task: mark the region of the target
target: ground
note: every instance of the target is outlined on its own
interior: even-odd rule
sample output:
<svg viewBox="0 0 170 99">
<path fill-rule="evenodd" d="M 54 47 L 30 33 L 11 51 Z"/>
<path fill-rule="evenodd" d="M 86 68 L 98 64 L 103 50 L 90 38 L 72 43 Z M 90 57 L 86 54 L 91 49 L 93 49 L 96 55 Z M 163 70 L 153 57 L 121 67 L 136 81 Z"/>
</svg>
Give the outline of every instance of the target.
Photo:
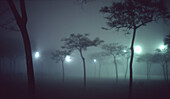
<svg viewBox="0 0 170 99">
<path fill-rule="evenodd" d="M 120 79 L 117 84 L 114 79 L 103 79 L 105 78 L 100 79 L 88 78 L 87 81 L 87 88 L 85 89 L 84 90 L 82 78 L 77 78 L 65 79 L 65 83 L 61 83 L 63 82 L 61 80 L 56 78 L 56 79 L 48 77 L 38 77 L 41 75 L 37 76 L 36 77 L 36 99 L 127 99 L 128 95 L 128 80 Z M 170 99 L 170 83 L 165 81 L 161 79 L 154 79 L 149 80 L 141 79 L 135 79 L 133 83 L 133 99 Z M 7 75 L 1 75 L 0 82 L 0 99 L 27 99 L 27 84 L 26 75 L 19 74 L 14 76 L 14 75 L 10 76 L 6 74 Z"/>
</svg>

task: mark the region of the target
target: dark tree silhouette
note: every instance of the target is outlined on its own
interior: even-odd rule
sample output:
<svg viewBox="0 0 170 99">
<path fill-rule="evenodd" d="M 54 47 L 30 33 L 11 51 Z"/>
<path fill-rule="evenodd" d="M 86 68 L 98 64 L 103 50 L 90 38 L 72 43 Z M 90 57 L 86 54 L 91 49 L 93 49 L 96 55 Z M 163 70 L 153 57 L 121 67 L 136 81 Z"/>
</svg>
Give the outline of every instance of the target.
<svg viewBox="0 0 170 99">
<path fill-rule="evenodd" d="M 168 14 L 167 10 L 164 6 L 164 0 L 157 1 L 149 0 L 126 0 L 123 2 L 113 2 L 113 3 L 110 7 L 106 6 L 102 8 L 101 8 L 100 12 L 101 12 L 107 15 L 105 18 L 106 19 L 109 21 L 107 23 L 110 28 L 110 29 L 115 28 L 119 29 L 118 30 L 123 28 L 128 30 L 133 30 L 133 34 L 130 48 L 131 50 L 130 68 L 130 72 L 129 89 L 129 98 L 132 98 L 132 89 L 133 75 L 132 68 L 134 53 L 134 44 L 136 32 L 141 26 L 145 26 L 146 24 L 154 21 L 158 21 L 161 18 L 167 18 L 167 14 Z M 104 28 L 102 29 L 106 29 L 108 28 Z"/>
<path fill-rule="evenodd" d="M 27 26 L 26 28 L 27 22 L 27 16 L 25 4 L 24 0 L 20 0 L 20 11 L 17 11 L 16 6 L 14 4 L 13 0 L 8 0 L 8 3 L 11 10 L 15 18 L 17 24 L 21 32 L 24 43 L 25 52 L 26 58 L 27 70 L 28 84 L 28 88 L 29 98 L 31 99 L 35 99 L 35 84 L 34 75 L 33 66 L 32 57 L 31 50 L 31 46 L 28 33 L 27 30 Z M 19 14 L 21 11 L 21 15 Z"/>
<path fill-rule="evenodd" d="M 149 53 L 145 53 L 147 54 L 140 55 L 137 60 L 137 62 L 145 62 L 146 63 L 147 71 L 147 79 L 149 80 L 150 79 L 150 75 L 151 65 L 153 61 L 153 55 Z"/>
<path fill-rule="evenodd" d="M 102 49 L 104 49 L 106 51 L 107 55 L 111 56 L 109 55 L 113 56 L 114 63 L 115 67 L 116 75 L 116 83 L 118 80 L 118 70 L 117 61 L 117 57 L 121 56 L 125 47 L 121 45 L 120 45 L 117 43 L 109 43 L 111 44 L 106 44 L 102 45 Z"/>
<path fill-rule="evenodd" d="M 56 63 L 61 62 L 62 66 L 62 71 L 63 75 L 62 73 L 62 80 L 64 84 L 64 73 L 65 75 L 64 70 L 64 61 L 67 55 L 70 55 L 70 51 L 62 50 L 64 51 L 60 50 L 56 50 L 56 51 L 52 53 L 52 59 L 56 61 Z"/>
<path fill-rule="evenodd" d="M 96 38 L 93 40 L 91 40 L 88 38 L 89 34 L 76 34 L 78 35 L 74 34 L 69 34 L 71 35 L 67 38 L 61 40 L 64 41 L 64 46 L 61 48 L 67 49 L 72 51 L 77 50 L 79 51 L 81 58 L 83 62 L 84 76 L 84 86 L 86 89 L 86 70 L 85 59 L 83 55 L 83 51 L 86 50 L 87 50 L 88 47 L 97 46 L 103 42 L 103 40 L 98 39 L 100 38 Z"/>
</svg>

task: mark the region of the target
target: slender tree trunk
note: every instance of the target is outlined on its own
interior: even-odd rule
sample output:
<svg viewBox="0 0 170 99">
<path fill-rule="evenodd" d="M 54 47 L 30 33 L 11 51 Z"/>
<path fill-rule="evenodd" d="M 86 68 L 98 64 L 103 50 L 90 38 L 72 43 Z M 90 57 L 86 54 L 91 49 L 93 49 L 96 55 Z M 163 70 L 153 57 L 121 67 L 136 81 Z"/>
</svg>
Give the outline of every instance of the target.
<svg viewBox="0 0 170 99">
<path fill-rule="evenodd" d="M 150 64 L 146 63 L 147 71 L 147 80 L 149 80 L 149 66 L 148 65 Z"/>
<path fill-rule="evenodd" d="M 147 80 L 151 79 L 150 78 L 150 74 L 151 64 L 150 63 L 146 63 L 147 69 Z"/>
<path fill-rule="evenodd" d="M 136 32 L 136 28 L 134 27 L 133 31 L 133 35 L 131 43 L 131 48 L 130 46 L 131 52 L 130 64 L 129 68 L 130 72 L 129 85 L 129 99 L 132 99 L 132 91 L 133 85 L 132 87 L 133 81 L 133 67 L 132 69 L 133 64 L 134 50 L 134 44 Z"/>
<path fill-rule="evenodd" d="M 165 69 L 165 64 L 163 64 L 162 67 L 163 72 L 164 80 L 166 80 L 166 76 Z"/>
<path fill-rule="evenodd" d="M 64 80 L 66 79 L 63 78 L 65 77 L 64 73 L 65 75 L 64 70 L 64 61 L 62 61 L 62 81 L 64 84 Z"/>
<path fill-rule="evenodd" d="M 168 82 L 168 62 L 166 60 L 165 67 L 166 75 L 166 79 Z"/>
<path fill-rule="evenodd" d="M 129 58 L 127 58 L 126 63 L 127 61 L 126 65 L 125 76 L 125 80 L 126 80 L 128 68 L 128 64 Z"/>
<path fill-rule="evenodd" d="M 26 58 L 27 69 L 28 85 L 28 91 L 29 95 L 28 93 L 30 99 L 35 99 L 35 85 L 34 76 L 33 65 L 32 58 L 31 47 L 29 38 L 28 33 L 26 28 L 27 20 L 27 16 L 26 11 L 25 4 L 24 0 L 20 0 L 20 4 L 21 16 L 19 14 L 13 2 L 13 0 L 8 0 L 8 3 L 16 20 L 17 24 L 18 25 L 21 32 L 24 43 L 25 52 Z"/>
<path fill-rule="evenodd" d="M 116 56 L 114 56 L 114 61 L 116 74 L 116 84 L 118 81 L 118 70 L 117 65 Z"/>
<path fill-rule="evenodd" d="M 13 65 L 13 63 L 11 59 L 9 60 L 10 62 L 9 61 L 10 66 L 9 64 L 9 70 L 12 75 L 13 69 L 12 71 Z"/>
<path fill-rule="evenodd" d="M 101 77 L 101 64 L 99 62 L 99 81 Z"/>
<path fill-rule="evenodd" d="M 13 74 L 15 77 L 16 73 L 16 60 L 14 58 L 13 63 Z"/>
<path fill-rule="evenodd" d="M 80 51 L 79 49 L 80 55 L 82 59 L 83 63 L 84 75 L 84 86 L 86 89 L 86 71 L 85 62 L 85 58 L 83 56 L 81 48 Z"/>
<path fill-rule="evenodd" d="M 151 79 L 151 77 L 149 76 L 151 76 L 150 72 L 151 74 L 151 64 L 149 64 L 148 71 L 148 78 Z"/>
<path fill-rule="evenodd" d="M 96 78 L 97 75 L 96 70 L 97 72 L 96 67 L 96 63 L 94 63 L 95 65 L 94 77 Z"/>
<path fill-rule="evenodd" d="M 168 69 L 168 65 L 166 66 L 167 74 L 167 82 L 169 80 L 169 76 Z"/>
</svg>

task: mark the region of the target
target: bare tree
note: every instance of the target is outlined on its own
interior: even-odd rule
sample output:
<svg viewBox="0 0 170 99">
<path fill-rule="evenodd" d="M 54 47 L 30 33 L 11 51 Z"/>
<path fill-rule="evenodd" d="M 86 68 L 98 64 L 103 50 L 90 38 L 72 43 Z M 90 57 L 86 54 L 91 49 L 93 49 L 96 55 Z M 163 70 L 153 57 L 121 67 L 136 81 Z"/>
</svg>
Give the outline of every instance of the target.
<svg viewBox="0 0 170 99">
<path fill-rule="evenodd" d="M 104 44 L 102 47 L 102 49 L 104 49 L 106 51 L 107 55 L 111 56 L 109 55 L 113 56 L 114 63 L 115 67 L 116 75 L 116 83 L 118 80 L 118 68 L 117 61 L 117 57 L 121 56 L 125 47 L 121 45 L 120 45 L 117 43 L 112 43 L 108 44 Z"/>
<path fill-rule="evenodd" d="M 96 38 L 93 40 L 91 40 L 88 38 L 89 34 L 76 34 L 78 35 L 74 34 L 69 34 L 71 35 L 67 38 L 61 40 L 64 41 L 64 46 L 62 48 L 74 51 L 74 50 L 78 50 L 80 54 L 81 58 L 83 62 L 84 78 L 84 86 L 86 89 L 86 72 L 85 57 L 83 55 L 83 51 L 87 50 L 88 47 L 97 46 L 103 42 L 103 41 L 98 38 Z"/>
<path fill-rule="evenodd" d="M 115 28 L 119 30 L 120 29 L 134 30 L 133 31 L 132 35 L 133 34 L 130 48 L 131 50 L 130 68 L 130 72 L 129 89 L 129 98 L 132 98 L 132 89 L 133 75 L 132 68 L 134 53 L 134 44 L 136 32 L 140 27 L 144 26 L 148 23 L 155 21 L 157 21 L 161 18 L 167 18 L 167 14 L 168 14 L 167 10 L 164 5 L 164 0 L 152 1 L 154 0 L 126 0 L 123 2 L 112 2 L 114 3 L 110 6 L 106 6 L 102 8 L 101 8 L 100 12 L 101 12 L 107 15 L 105 18 L 108 22 L 107 23 L 110 28 L 110 29 Z M 108 31 L 108 28 L 104 28 L 102 29 L 107 29 Z"/>
<path fill-rule="evenodd" d="M 13 1 L 14 0 L 8 0 L 8 3 L 13 14 L 15 18 L 17 24 L 21 32 L 24 43 L 25 52 L 26 56 L 27 72 L 28 82 L 28 86 L 29 98 L 31 99 L 35 99 L 35 84 L 34 75 L 33 66 L 32 57 L 31 50 L 31 46 L 28 33 L 27 30 L 27 16 L 25 4 L 24 0 L 20 0 L 20 11 L 17 11 L 16 7 Z M 21 12 L 21 15 L 18 13 Z"/>
<path fill-rule="evenodd" d="M 52 59 L 56 61 L 56 63 L 61 62 L 62 66 L 62 71 L 63 75 L 62 73 L 62 80 L 64 84 L 64 76 L 65 78 L 64 73 L 65 75 L 64 68 L 64 61 L 67 55 L 70 55 L 70 51 L 62 50 L 64 51 L 60 50 L 56 50 L 56 51 L 52 53 Z"/>
</svg>

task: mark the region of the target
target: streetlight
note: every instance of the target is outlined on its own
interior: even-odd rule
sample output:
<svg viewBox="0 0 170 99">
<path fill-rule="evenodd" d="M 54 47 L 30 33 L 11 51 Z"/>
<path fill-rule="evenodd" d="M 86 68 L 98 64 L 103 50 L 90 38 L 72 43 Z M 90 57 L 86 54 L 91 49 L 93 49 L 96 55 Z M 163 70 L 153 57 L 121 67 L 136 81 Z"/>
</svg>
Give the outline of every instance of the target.
<svg viewBox="0 0 170 99">
<path fill-rule="evenodd" d="M 142 52 L 142 48 L 140 46 L 136 46 L 134 50 L 136 52 L 134 53 L 140 54 Z"/>
<path fill-rule="evenodd" d="M 126 51 L 128 50 L 123 50 L 124 53 L 128 52 Z"/>
<path fill-rule="evenodd" d="M 35 58 L 39 58 L 40 57 L 40 53 L 38 52 L 39 51 L 35 52 Z"/>
<path fill-rule="evenodd" d="M 70 62 L 71 61 L 71 57 L 70 56 L 66 56 L 65 58 L 66 62 Z"/>
<path fill-rule="evenodd" d="M 162 50 L 166 49 L 166 46 L 164 45 L 160 45 L 159 49 L 160 47 L 160 50 Z"/>
<path fill-rule="evenodd" d="M 93 62 L 96 63 L 98 61 L 95 59 L 93 59 Z"/>
</svg>

